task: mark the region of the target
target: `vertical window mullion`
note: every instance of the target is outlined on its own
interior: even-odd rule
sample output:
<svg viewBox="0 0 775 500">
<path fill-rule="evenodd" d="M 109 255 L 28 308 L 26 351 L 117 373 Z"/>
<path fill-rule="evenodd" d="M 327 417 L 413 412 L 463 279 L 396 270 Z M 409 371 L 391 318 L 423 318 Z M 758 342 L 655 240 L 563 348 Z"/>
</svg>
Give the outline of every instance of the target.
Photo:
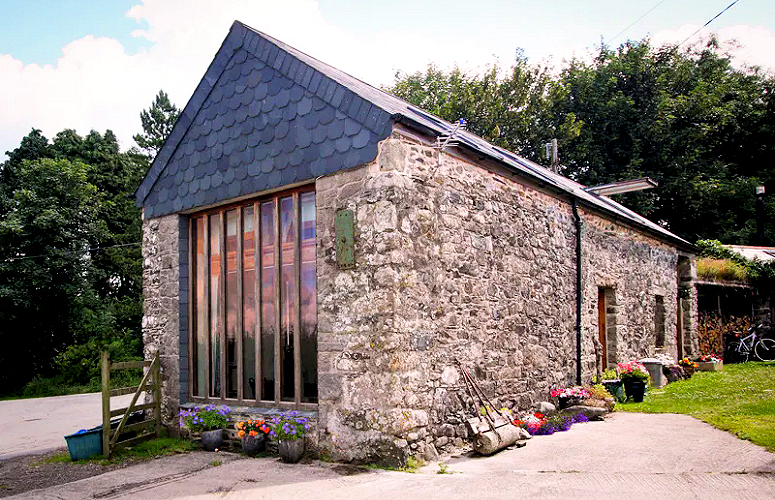
<svg viewBox="0 0 775 500">
<path fill-rule="evenodd" d="M 280 276 L 282 271 L 281 264 L 281 241 L 282 233 L 280 227 L 279 204 L 279 197 L 273 198 L 274 250 L 274 298 L 275 316 L 274 357 L 275 373 L 274 382 L 275 388 L 274 392 L 275 399 L 275 403 L 279 405 L 281 397 L 281 375 L 282 371 L 281 360 L 281 344 L 280 340 L 281 332 L 281 310 Z"/>
<path fill-rule="evenodd" d="M 301 402 L 301 389 L 302 385 L 301 376 L 301 351 L 300 347 L 301 327 L 301 285 L 299 277 L 300 275 L 301 244 L 300 197 L 298 191 L 293 194 L 293 225 L 295 233 L 293 252 L 293 270 L 294 292 L 293 305 L 294 303 L 293 318 L 294 370 L 294 400 L 297 405 Z"/>
<path fill-rule="evenodd" d="M 261 285 L 264 279 L 264 268 L 261 258 L 261 253 L 263 249 L 261 245 L 261 206 L 257 201 L 253 205 L 253 248 L 255 248 L 254 267 L 256 271 L 256 277 L 253 281 L 254 297 L 256 312 L 256 332 L 254 341 L 256 345 L 255 350 L 256 355 L 255 358 L 256 371 L 255 394 L 256 401 L 261 401 L 263 397 L 262 391 L 264 387 L 261 361 L 263 354 L 261 351 L 261 336 L 264 330 L 264 309 L 261 304 L 261 298 L 263 291 Z"/>
<path fill-rule="evenodd" d="M 237 361 L 237 398 L 240 403 L 243 399 L 243 344 L 244 327 L 243 280 L 243 270 L 244 266 L 243 251 L 243 237 L 244 233 L 243 224 L 243 211 L 240 206 L 236 211 L 236 224 L 237 242 L 236 259 L 237 297 L 237 309 L 236 352 L 235 356 Z"/>
<path fill-rule="evenodd" d="M 206 346 L 205 367 L 205 386 L 204 397 L 209 398 L 211 395 L 211 378 L 212 378 L 210 362 L 211 358 L 211 346 L 210 339 L 212 338 L 211 325 L 210 288 L 210 262 L 211 258 L 210 251 L 210 231 L 209 216 L 203 216 L 203 227 L 204 235 L 203 239 L 204 251 L 204 306 L 206 330 L 207 334 L 205 345 Z"/>
<path fill-rule="evenodd" d="M 218 312 L 219 316 L 218 321 L 220 352 L 220 399 L 224 400 L 226 396 L 227 377 L 226 328 L 226 263 L 228 257 L 226 251 L 226 223 L 225 210 L 218 213 L 219 219 L 219 242 L 220 246 L 219 275 L 220 291 L 219 295 Z"/>
<path fill-rule="evenodd" d="M 195 394 L 195 383 L 198 374 L 194 370 L 195 363 L 194 362 L 196 335 L 197 324 L 195 320 L 194 311 L 195 290 L 196 282 L 195 278 L 197 270 L 196 256 L 194 250 L 194 240 L 196 233 L 194 229 L 196 219 L 189 217 L 188 232 L 188 261 L 189 265 L 188 292 L 188 331 L 188 342 L 188 366 L 189 380 L 188 389 L 189 401 Z"/>
</svg>

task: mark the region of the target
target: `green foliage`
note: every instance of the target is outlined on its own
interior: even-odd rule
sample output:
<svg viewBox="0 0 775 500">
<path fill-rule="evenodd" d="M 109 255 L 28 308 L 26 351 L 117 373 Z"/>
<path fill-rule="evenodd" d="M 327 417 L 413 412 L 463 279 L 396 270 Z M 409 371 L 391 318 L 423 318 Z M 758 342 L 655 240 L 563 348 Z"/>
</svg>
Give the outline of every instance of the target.
<svg viewBox="0 0 775 500">
<path fill-rule="evenodd" d="M 219 429 L 225 429 L 230 420 L 229 415 L 230 411 L 228 407 L 224 405 L 220 406 L 210 405 L 203 407 L 196 407 L 192 410 L 181 410 L 180 415 L 180 425 L 186 427 L 193 432 L 200 432 Z"/>
<path fill-rule="evenodd" d="M 739 276 L 745 275 L 745 278 L 761 290 L 775 290 L 775 261 L 769 261 L 765 262 L 757 259 L 752 260 L 723 246 L 719 240 L 698 240 L 695 245 L 699 248 L 698 275 L 702 275 L 700 268 L 700 263 L 703 259 L 724 260 L 730 262 L 726 266 L 734 269 L 725 271 L 727 273 L 735 273 Z M 702 264 L 706 267 L 701 271 L 711 277 L 713 270 L 708 270 L 710 265 L 707 261 Z"/>
<path fill-rule="evenodd" d="M 657 189 L 619 195 L 617 200 L 688 240 L 713 238 L 732 243 L 755 243 L 755 186 L 764 185 L 768 192 L 775 192 L 775 168 L 770 160 L 775 152 L 775 78 L 755 71 L 736 71 L 714 41 L 702 48 L 681 50 L 672 46 L 652 47 L 647 39 L 639 42 L 630 41 L 613 50 L 603 45 L 592 63 L 575 60 L 566 63 L 556 76 L 518 56 L 509 74 L 493 68 L 475 76 L 456 69 L 446 72 L 431 66 L 423 73 L 399 74 L 389 91 L 451 122 L 465 117 L 472 132 L 535 161 L 544 162 L 542 145 L 555 137 L 558 141 L 562 174 L 584 184 L 595 185 L 647 176 L 660 183 Z M 775 218 L 775 198 L 767 197 L 765 211 L 769 226 Z"/>
<path fill-rule="evenodd" d="M 526 59 L 519 57 L 509 72 L 504 74 L 497 66 L 491 66 L 480 74 L 468 74 L 457 68 L 447 72 L 441 70 L 430 64 L 425 72 L 410 74 L 397 73 L 394 85 L 386 90 L 452 123 L 464 117 L 470 131 L 497 145 L 519 153 L 530 159 L 539 160 L 543 150 L 543 143 L 560 133 L 576 134 L 573 117 L 569 117 L 557 130 L 547 122 L 548 105 L 547 90 L 551 81 L 547 68 L 529 65 Z"/>
<path fill-rule="evenodd" d="M 452 471 L 449 469 L 449 465 L 443 462 L 439 462 L 438 464 L 439 470 L 435 473 L 440 474 L 452 474 Z"/>
<path fill-rule="evenodd" d="M 6 369 L 0 373 L 0 394 L 13 394 L 34 378 L 23 393 L 31 395 L 70 392 L 67 385 L 77 388 L 92 387 L 99 350 L 106 347 L 123 360 L 142 356 L 140 331 L 142 268 L 140 251 L 141 221 L 139 210 L 128 197 L 134 190 L 147 167 L 147 160 L 134 153 L 120 153 L 117 139 L 111 131 L 100 134 L 93 131 L 83 138 L 70 129 L 59 132 L 51 143 L 34 128 L 0 168 L 0 326 L 0 338 L 5 346 L 0 358 Z"/>
<path fill-rule="evenodd" d="M 175 124 L 181 112 L 175 105 L 171 103 L 167 94 L 162 90 L 160 90 L 150 108 L 141 112 L 141 122 L 144 133 L 132 136 L 138 145 L 148 156 L 151 161 L 158 153 Z"/>
<path fill-rule="evenodd" d="M 299 412 L 293 411 L 282 413 L 280 416 L 272 418 L 270 421 L 271 429 L 270 436 L 277 440 L 282 440 L 286 441 L 293 440 L 302 439 L 311 431 L 312 427 L 310 419 L 299 415 Z"/>
<path fill-rule="evenodd" d="M 716 259 L 702 258 L 697 260 L 697 274 L 700 279 L 711 280 L 727 280 L 744 282 L 748 281 L 749 276 L 747 267 L 741 265 L 730 260 L 724 259 Z"/>
<path fill-rule="evenodd" d="M 739 364 L 725 365 L 721 372 L 697 372 L 688 380 L 672 383 L 660 390 L 650 390 L 646 395 L 643 402 L 619 405 L 618 410 L 651 413 L 678 413 L 691 415 L 717 428 L 731 432 L 741 438 L 747 439 L 775 453 L 775 393 L 771 390 L 775 383 L 775 363 L 748 362 Z"/>
</svg>

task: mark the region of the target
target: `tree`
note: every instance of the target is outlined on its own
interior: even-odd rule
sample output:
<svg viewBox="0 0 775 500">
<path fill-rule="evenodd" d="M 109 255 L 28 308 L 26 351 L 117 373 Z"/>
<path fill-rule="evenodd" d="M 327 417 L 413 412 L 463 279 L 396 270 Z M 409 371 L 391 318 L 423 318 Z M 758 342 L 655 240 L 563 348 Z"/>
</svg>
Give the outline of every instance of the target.
<svg viewBox="0 0 775 500">
<path fill-rule="evenodd" d="M 552 116 L 556 124 L 572 114 L 580 125 L 577 136 L 563 138 L 561 149 L 566 170 L 571 177 L 589 185 L 647 176 L 657 181 L 660 188 L 620 196 L 620 201 L 687 239 L 714 238 L 730 243 L 752 243 L 754 236 L 754 187 L 772 178 L 766 158 L 773 154 L 772 105 L 771 81 L 757 73 L 734 70 L 712 41 L 707 47 L 682 51 L 670 46 L 654 48 L 646 41 L 627 42 L 614 51 L 603 46 L 592 64 L 573 61 L 564 69 L 552 90 Z"/>
<path fill-rule="evenodd" d="M 480 74 L 468 74 L 456 67 L 447 73 L 430 64 L 424 73 L 420 72 L 411 75 L 397 72 L 395 84 L 385 90 L 450 122 L 454 122 L 461 118 L 465 119 L 469 130 L 495 144 L 534 160 L 541 160 L 543 153 L 543 144 L 560 134 L 574 134 L 573 118 L 558 126 L 549 119 L 548 89 L 552 81 L 546 67 L 531 66 L 519 52 L 510 72 L 505 74 L 496 66 L 490 67 Z"/>
<path fill-rule="evenodd" d="M 140 211 L 130 198 L 148 166 L 147 158 L 134 152 L 121 154 L 116 136 L 109 130 L 102 134 L 92 131 L 83 138 L 72 130 L 62 130 L 50 144 L 37 130 L 33 130 L 9 156 L 1 171 L 14 173 L 0 178 L 3 214 L 0 233 L 0 340 L 16 349 L 5 352 L 31 361 L 4 376 L 3 392 L 17 388 L 36 376 L 57 376 L 64 383 L 85 384 L 94 375 L 100 348 L 110 346 L 115 357 L 139 356 L 141 352 L 142 282 Z"/>
<path fill-rule="evenodd" d="M 562 174 L 584 184 L 594 185 L 647 176 L 660 183 L 657 189 L 617 196 L 619 201 L 688 240 L 714 238 L 729 243 L 755 243 L 754 188 L 763 184 L 769 193 L 775 193 L 775 168 L 771 161 L 775 147 L 775 80 L 755 70 L 735 70 L 712 39 L 707 46 L 682 51 L 673 46 L 652 47 L 647 40 L 626 42 L 614 50 L 602 46 L 593 62 L 574 60 L 564 64 L 557 76 L 518 57 L 509 73 L 503 74 L 494 67 L 479 75 L 468 75 L 457 69 L 445 73 L 430 65 L 425 73 L 398 74 L 390 92 L 449 121 L 465 118 L 471 131 L 494 143 L 543 164 L 543 144 L 554 138 L 558 140 Z M 767 202 L 768 221 L 775 219 L 775 202 Z"/>
<path fill-rule="evenodd" d="M 141 149 L 146 153 L 151 161 L 158 153 L 175 124 L 181 112 L 175 105 L 171 103 L 166 93 L 162 90 L 160 90 L 150 108 L 141 112 L 141 122 L 144 133 L 140 134 L 136 134 L 133 138 Z"/>
<path fill-rule="evenodd" d="M 80 315 L 79 300 L 88 287 L 88 261 L 84 257 L 84 252 L 97 229 L 94 217 L 99 201 L 99 194 L 95 186 L 88 182 L 89 165 L 62 159 L 42 158 L 34 161 L 24 160 L 18 171 L 19 188 L 13 192 L 11 207 L 0 222 L 0 333 L 3 344 L 0 376 L 4 392 L 17 388 L 35 375 L 50 375 L 54 370 L 55 354 L 72 342 L 71 327 Z"/>
</svg>

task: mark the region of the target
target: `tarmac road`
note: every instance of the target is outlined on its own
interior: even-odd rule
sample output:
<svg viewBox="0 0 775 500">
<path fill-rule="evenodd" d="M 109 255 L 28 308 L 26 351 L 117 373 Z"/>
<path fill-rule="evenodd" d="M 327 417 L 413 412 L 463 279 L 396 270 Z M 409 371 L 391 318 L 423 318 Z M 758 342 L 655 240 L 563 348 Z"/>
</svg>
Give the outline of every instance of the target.
<svg viewBox="0 0 775 500">
<path fill-rule="evenodd" d="M 90 429 L 102 423 L 101 410 L 102 406 L 100 393 L 84 394 L 41 398 L 0 401 L 0 460 L 20 455 L 38 453 L 66 446 L 65 435 L 73 434 L 81 429 Z M 133 394 L 111 398 L 111 409 L 127 407 L 133 396 Z"/>
<path fill-rule="evenodd" d="M 685 415 L 616 413 L 605 421 L 574 425 L 569 432 L 532 438 L 524 448 L 507 450 L 487 458 L 460 458 L 448 460 L 450 474 L 437 474 L 438 464 L 430 464 L 417 474 L 383 471 L 368 471 L 347 475 L 351 470 L 342 465 L 321 463 L 288 465 L 271 458 L 245 459 L 236 454 L 203 452 L 164 458 L 64 485 L 23 493 L 10 499 L 91 499 L 95 498 L 151 500 L 178 499 L 258 499 L 271 498 L 358 499 L 376 498 L 380 500 L 437 499 L 608 499 L 768 499 L 775 499 L 775 455 L 761 448 Z M 221 465 L 212 465 L 216 458 Z"/>
</svg>

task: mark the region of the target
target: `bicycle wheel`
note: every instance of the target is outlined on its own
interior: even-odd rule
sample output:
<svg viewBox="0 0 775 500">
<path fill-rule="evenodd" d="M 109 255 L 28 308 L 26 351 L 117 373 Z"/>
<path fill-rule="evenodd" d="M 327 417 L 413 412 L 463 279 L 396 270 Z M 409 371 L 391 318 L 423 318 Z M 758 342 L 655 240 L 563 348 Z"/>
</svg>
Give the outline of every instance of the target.
<svg viewBox="0 0 775 500">
<path fill-rule="evenodd" d="M 725 355 L 725 362 L 736 363 L 744 362 L 748 361 L 748 356 L 749 352 L 747 346 L 743 344 L 739 339 L 728 344 L 727 351 Z"/>
<path fill-rule="evenodd" d="M 759 339 L 754 348 L 754 353 L 757 358 L 762 361 L 771 361 L 775 360 L 775 340 L 767 338 Z"/>
</svg>

